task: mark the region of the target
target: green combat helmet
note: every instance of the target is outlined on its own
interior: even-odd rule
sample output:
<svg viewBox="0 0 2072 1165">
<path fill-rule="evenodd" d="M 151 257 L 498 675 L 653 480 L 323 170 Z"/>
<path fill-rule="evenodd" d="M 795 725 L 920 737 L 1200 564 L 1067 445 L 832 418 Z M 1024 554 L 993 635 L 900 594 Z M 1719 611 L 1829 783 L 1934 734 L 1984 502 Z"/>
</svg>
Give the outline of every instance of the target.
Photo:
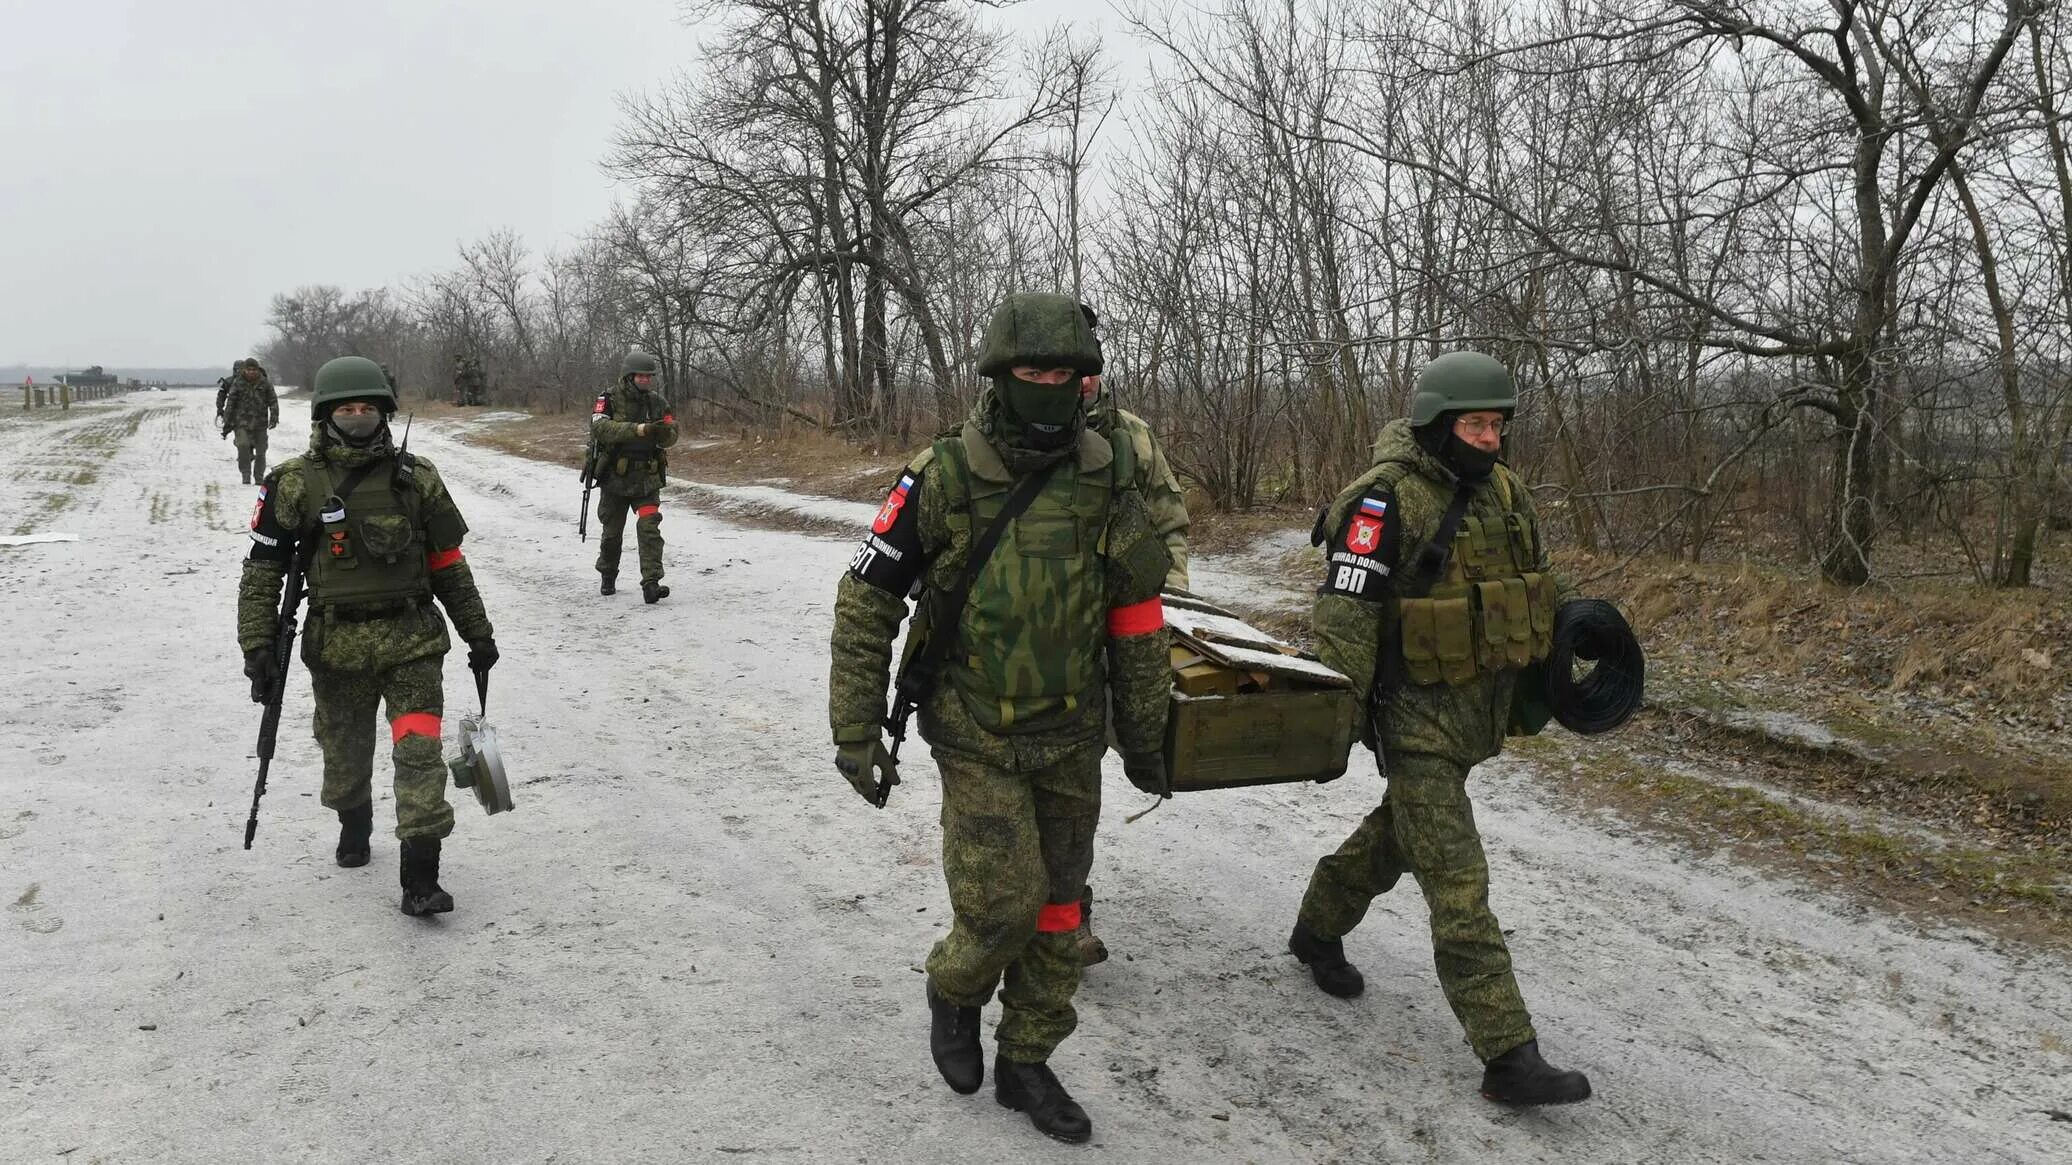
<svg viewBox="0 0 2072 1165">
<path fill-rule="evenodd" d="M 1482 410 L 1514 411 L 1517 404 L 1515 385 L 1507 369 L 1495 358 L 1480 352 L 1459 351 L 1441 355 L 1425 365 L 1418 375 L 1409 416 L 1412 426 L 1424 426 L 1446 412 L 1460 413 Z"/>
<path fill-rule="evenodd" d="M 1068 296 L 1045 293 L 1020 293 L 1007 297 L 996 311 L 986 329 L 979 355 L 978 372 L 987 377 L 1005 376 L 1016 366 L 1075 368 L 1081 376 L 1098 375 L 1104 367 L 1100 345 L 1079 302 Z"/>
<path fill-rule="evenodd" d="M 398 402 L 381 368 L 375 361 L 359 356 L 341 356 L 326 362 L 316 372 L 311 405 L 312 420 L 325 421 L 335 405 L 352 400 L 366 400 L 378 404 L 386 415 L 398 410 Z"/>
<path fill-rule="evenodd" d="M 655 355 L 639 349 L 631 349 L 622 361 L 621 372 L 622 379 L 641 374 L 658 376 L 662 374 L 661 362 Z"/>
</svg>

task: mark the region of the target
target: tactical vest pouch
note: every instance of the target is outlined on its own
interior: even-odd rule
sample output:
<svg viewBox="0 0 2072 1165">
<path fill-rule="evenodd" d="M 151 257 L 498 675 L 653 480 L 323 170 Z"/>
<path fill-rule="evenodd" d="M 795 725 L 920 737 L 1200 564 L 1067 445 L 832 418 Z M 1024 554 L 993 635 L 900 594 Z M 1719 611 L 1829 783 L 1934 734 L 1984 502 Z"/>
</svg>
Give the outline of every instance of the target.
<svg viewBox="0 0 2072 1165">
<path fill-rule="evenodd" d="M 1458 685 L 1471 681 L 1478 672 L 1474 630 L 1474 612 L 1470 594 L 1455 586 L 1435 587 L 1435 597 L 1401 600 L 1399 607 L 1405 676 L 1411 683 L 1425 685 L 1443 683 Z"/>
<path fill-rule="evenodd" d="M 403 514 L 377 514 L 363 518 L 357 523 L 361 543 L 367 554 L 385 563 L 393 564 L 401 561 L 404 555 L 412 553 L 418 540 L 409 518 Z"/>
<path fill-rule="evenodd" d="M 1522 576 L 1527 590 L 1530 615 L 1530 660 L 1535 662 L 1545 660 L 1551 654 L 1556 605 L 1556 588 L 1553 576 L 1536 572 L 1528 572 Z"/>
<path fill-rule="evenodd" d="M 1506 599 L 1506 588 L 1502 579 L 1473 583 L 1476 599 L 1479 633 L 1476 637 L 1476 662 L 1479 669 L 1498 670 L 1506 666 L 1507 646 L 1510 622 Z"/>
<path fill-rule="evenodd" d="M 1523 578 L 1505 578 L 1474 583 L 1479 625 L 1477 663 L 1479 668 L 1492 671 L 1520 667 L 1530 662 L 1531 616 L 1527 586 Z"/>
</svg>

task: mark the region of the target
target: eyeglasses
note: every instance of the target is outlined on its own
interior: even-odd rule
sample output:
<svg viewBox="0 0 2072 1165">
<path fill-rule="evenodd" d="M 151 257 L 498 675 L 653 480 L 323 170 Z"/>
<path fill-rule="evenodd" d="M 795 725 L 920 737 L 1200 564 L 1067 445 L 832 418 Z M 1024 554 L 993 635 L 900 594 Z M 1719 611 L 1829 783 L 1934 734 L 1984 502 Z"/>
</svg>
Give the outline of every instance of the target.
<svg viewBox="0 0 2072 1165">
<path fill-rule="evenodd" d="M 1486 433 L 1501 437 L 1506 429 L 1506 423 L 1503 419 L 1487 420 L 1476 418 L 1461 417 L 1455 420 L 1456 428 L 1465 435 L 1477 436 Z"/>
</svg>

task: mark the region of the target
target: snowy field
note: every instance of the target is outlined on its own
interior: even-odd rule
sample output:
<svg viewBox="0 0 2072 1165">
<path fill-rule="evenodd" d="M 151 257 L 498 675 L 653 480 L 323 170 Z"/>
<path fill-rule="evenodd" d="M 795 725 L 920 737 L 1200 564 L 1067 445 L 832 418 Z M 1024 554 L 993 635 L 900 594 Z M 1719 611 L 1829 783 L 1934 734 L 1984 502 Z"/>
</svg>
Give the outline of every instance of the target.
<svg viewBox="0 0 2072 1165">
<path fill-rule="evenodd" d="M 1598 1098 L 1564 1110 L 1512 1112 L 1477 1098 L 1478 1071 L 1434 982 L 1422 903 L 1407 882 L 1346 943 L 1370 987 L 1351 1003 L 1322 996 L 1282 946 L 1309 869 L 1380 796 L 1370 769 L 1328 786 L 1196 794 L 1125 826 L 1144 801 L 1113 771 L 1095 871 L 1099 928 L 1116 957 L 1087 975 L 1079 1029 L 1053 1064 L 1095 1121 L 1091 1147 L 1054 1145 L 982 1094 L 952 1095 L 928 1061 L 920 961 L 945 924 L 934 771 L 917 745 L 887 812 L 867 808 L 832 769 L 824 719 L 828 611 L 849 540 L 744 528 L 674 506 L 664 512 L 673 598 L 601 597 L 574 525 L 579 488 L 570 471 L 460 444 L 440 425 L 417 425 L 412 448 L 438 465 L 472 527 L 466 546 L 503 648 L 488 702 L 514 777 L 518 810 L 492 819 L 465 801 L 442 875 L 459 909 L 434 921 L 399 914 L 387 760 L 378 761 L 375 862 L 359 871 L 334 867 L 335 819 L 319 807 L 306 673 L 296 668 L 255 849 L 241 850 L 257 721 L 234 645 L 235 588 L 252 498 L 198 391 L 0 417 L 0 534 L 73 533 L 78 541 L 0 546 L 6 710 L 0 727 L 0 1162 L 1228 1161 L 1233 1162 L 2064 1162 L 2072 1158 L 2072 978 L 2064 961 L 1957 932 L 1934 933 L 1656 842 L 1608 817 L 1577 819 L 1553 809 L 1525 764 L 1487 765 L 1474 786 L 1502 917 L 1550 1059 L 1589 1072 Z M 448 658 L 448 732 L 473 699 L 460 653 Z M 301 432 L 299 400 L 274 438 Z"/>
</svg>

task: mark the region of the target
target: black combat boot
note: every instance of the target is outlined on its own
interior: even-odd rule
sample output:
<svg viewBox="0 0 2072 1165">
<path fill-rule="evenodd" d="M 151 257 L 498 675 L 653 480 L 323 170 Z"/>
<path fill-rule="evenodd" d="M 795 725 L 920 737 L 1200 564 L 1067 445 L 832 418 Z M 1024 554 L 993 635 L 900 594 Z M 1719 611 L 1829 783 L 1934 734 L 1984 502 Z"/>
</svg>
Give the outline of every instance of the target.
<svg viewBox="0 0 2072 1165">
<path fill-rule="evenodd" d="M 599 593 L 608 596 L 616 593 L 615 574 L 601 574 Z"/>
<path fill-rule="evenodd" d="M 1486 1099 L 1516 1105 L 1546 1105 L 1574 1103 L 1590 1098 L 1591 1086 L 1583 1072 L 1557 1070 L 1542 1059 L 1535 1040 L 1530 1040 L 1487 1062 L 1480 1092 Z"/>
<path fill-rule="evenodd" d="M 370 844 L 372 828 L 372 806 L 370 802 L 355 809 L 339 810 L 337 814 L 340 824 L 340 832 L 335 855 L 336 864 L 341 867 L 354 868 L 366 865 L 370 859 Z"/>
<path fill-rule="evenodd" d="M 1289 950 L 1303 963 L 1309 967 L 1313 980 L 1326 993 L 1341 998 L 1354 998 L 1364 991 L 1364 977 L 1345 959 L 1341 939 L 1321 939 L 1299 917 L 1288 943 Z"/>
<path fill-rule="evenodd" d="M 930 1017 L 930 1048 L 934 1062 L 944 1079 L 956 1093 L 969 1095 L 977 1091 L 982 1084 L 984 1068 L 979 1032 L 980 1008 L 955 1006 L 938 994 L 930 981 L 925 988 Z"/>
<path fill-rule="evenodd" d="M 1091 1138 L 1091 1123 L 1085 1112 L 1070 1096 L 1045 1063 L 1026 1064 L 997 1055 L 995 1065 L 995 1090 L 997 1102 L 1004 1107 L 1027 1113 L 1032 1125 L 1048 1136 L 1067 1143 L 1083 1143 Z"/>
<path fill-rule="evenodd" d="M 641 585 L 644 601 L 648 604 L 653 604 L 664 598 L 668 597 L 671 592 L 669 587 L 657 581 L 644 581 Z"/>
<path fill-rule="evenodd" d="M 402 889 L 401 910 L 412 917 L 448 912 L 454 909 L 454 900 L 437 884 L 441 842 L 436 838 L 404 840 L 401 844 L 400 878 Z"/>
</svg>

